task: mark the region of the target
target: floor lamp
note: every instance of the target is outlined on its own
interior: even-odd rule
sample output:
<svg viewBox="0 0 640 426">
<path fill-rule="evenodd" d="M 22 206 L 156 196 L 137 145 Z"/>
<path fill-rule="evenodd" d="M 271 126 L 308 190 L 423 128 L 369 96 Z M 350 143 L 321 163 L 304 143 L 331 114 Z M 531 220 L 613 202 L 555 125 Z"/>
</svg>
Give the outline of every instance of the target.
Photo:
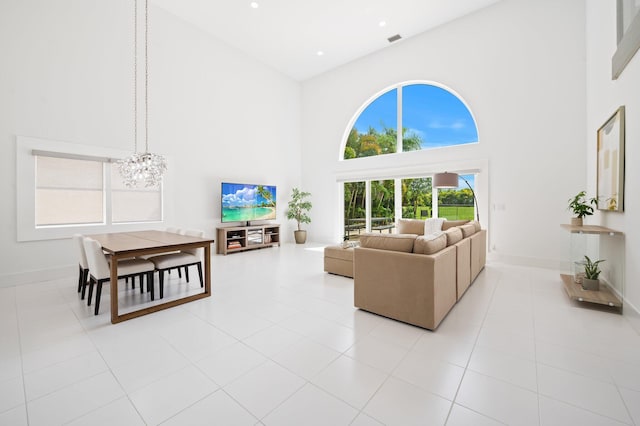
<svg viewBox="0 0 640 426">
<path fill-rule="evenodd" d="M 437 173 L 433 175 L 433 188 L 457 188 L 459 183 L 459 178 L 461 178 L 467 185 L 471 191 L 475 202 L 476 218 L 477 221 L 480 222 L 479 215 L 479 208 L 477 199 L 474 191 L 467 180 L 463 177 L 455 173 L 443 172 L 445 173 Z"/>
</svg>

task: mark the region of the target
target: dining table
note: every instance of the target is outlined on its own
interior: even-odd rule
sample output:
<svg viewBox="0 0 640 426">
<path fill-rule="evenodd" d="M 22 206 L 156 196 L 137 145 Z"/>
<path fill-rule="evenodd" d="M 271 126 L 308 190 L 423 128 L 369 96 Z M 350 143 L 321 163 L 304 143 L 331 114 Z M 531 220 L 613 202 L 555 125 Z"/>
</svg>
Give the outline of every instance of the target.
<svg viewBox="0 0 640 426">
<path fill-rule="evenodd" d="M 100 243 L 104 252 L 110 259 L 110 287 L 111 321 L 114 324 L 193 301 L 211 296 L 211 245 L 214 239 L 189 236 L 171 232 L 154 230 L 145 230 L 143 231 L 121 232 L 87 235 Z M 145 307 L 133 311 L 120 314 L 118 306 L 118 260 L 127 258 L 165 253 L 198 248 L 204 248 L 204 292 L 190 295 Z"/>
</svg>

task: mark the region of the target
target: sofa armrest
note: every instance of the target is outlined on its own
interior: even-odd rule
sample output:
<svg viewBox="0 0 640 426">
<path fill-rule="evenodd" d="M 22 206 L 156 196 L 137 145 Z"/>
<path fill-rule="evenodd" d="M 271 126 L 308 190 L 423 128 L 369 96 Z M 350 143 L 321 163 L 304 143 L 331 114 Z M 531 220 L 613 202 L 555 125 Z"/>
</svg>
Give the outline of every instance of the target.
<svg viewBox="0 0 640 426">
<path fill-rule="evenodd" d="M 432 255 L 396 252 L 358 247 L 354 249 L 354 302 L 355 306 L 371 312 L 429 329 L 435 329 L 456 302 L 456 250 L 452 245 Z"/>
</svg>

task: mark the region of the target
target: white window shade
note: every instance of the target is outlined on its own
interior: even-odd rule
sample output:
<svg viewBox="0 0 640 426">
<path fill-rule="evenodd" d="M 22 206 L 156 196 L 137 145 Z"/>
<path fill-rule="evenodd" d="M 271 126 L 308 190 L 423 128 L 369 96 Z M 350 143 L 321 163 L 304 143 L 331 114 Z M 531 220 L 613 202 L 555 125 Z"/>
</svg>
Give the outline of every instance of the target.
<svg viewBox="0 0 640 426">
<path fill-rule="evenodd" d="M 35 212 L 36 226 L 47 226 L 85 224 L 99 224 L 104 223 L 104 175 L 102 162 L 41 156 L 36 156 L 36 171 Z"/>
</svg>

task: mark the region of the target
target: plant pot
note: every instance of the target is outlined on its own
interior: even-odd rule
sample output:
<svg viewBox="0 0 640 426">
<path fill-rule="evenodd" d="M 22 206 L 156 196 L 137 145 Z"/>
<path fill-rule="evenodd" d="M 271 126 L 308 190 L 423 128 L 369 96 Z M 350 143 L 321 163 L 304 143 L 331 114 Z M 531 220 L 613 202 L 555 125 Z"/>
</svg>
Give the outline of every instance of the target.
<svg viewBox="0 0 640 426">
<path fill-rule="evenodd" d="M 583 220 L 582 218 L 574 217 L 576 218 L 571 218 L 571 225 L 574 226 L 583 226 Z"/>
<path fill-rule="evenodd" d="M 306 242 L 307 232 L 306 230 L 297 230 L 295 231 L 294 232 L 294 237 L 297 245 L 298 244 L 303 244 Z"/>
<path fill-rule="evenodd" d="M 593 279 L 583 278 L 582 281 L 582 288 L 585 290 L 599 291 L 599 279 Z"/>
</svg>

